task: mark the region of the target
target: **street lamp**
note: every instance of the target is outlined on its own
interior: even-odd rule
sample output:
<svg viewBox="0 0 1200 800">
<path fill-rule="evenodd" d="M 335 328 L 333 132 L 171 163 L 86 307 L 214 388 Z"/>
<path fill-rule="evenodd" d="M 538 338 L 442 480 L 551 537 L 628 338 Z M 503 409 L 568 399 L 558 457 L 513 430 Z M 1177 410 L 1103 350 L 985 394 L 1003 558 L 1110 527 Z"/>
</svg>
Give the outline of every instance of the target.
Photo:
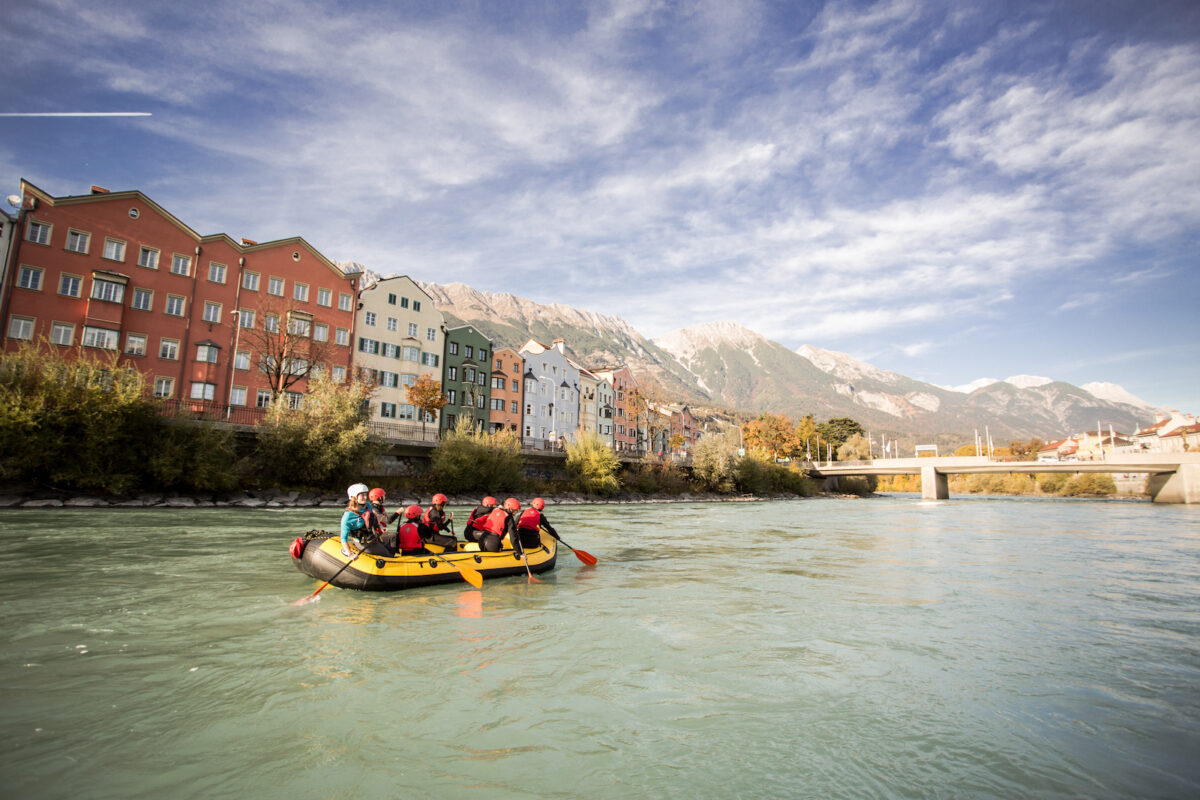
<svg viewBox="0 0 1200 800">
<path fill-rule="evenodd" d="M 232 406 L 232 396 L 234 384 L 234 375 L 236 367 L 237 351 L 240 334 L 241 322 L 241 312 L 233 309 L 230 313 L 234 326 L 235 330 L 231 355 L 229 374 L 229 380 L 226 415 L 227 423 L 230 419 Z"/>
</svg>

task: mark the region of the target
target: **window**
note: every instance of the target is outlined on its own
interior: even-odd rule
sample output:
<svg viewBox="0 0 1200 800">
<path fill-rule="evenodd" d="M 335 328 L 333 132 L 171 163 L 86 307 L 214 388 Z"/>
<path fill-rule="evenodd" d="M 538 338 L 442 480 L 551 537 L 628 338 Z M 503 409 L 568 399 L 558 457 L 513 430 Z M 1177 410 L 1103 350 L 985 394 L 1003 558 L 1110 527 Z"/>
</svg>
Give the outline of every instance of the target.
<svg viewBox="0 0 1200 800">
<path fill-rule="evenodd" d="M 506 385 L 506 380 L 502 377 L 492 377 L 492 388 L 495 389 L 504 390 Z"/>
<path fill-rule="evenodd" d="M 402 347 L 402 360 L 418 362 L 420 357 L 420 352 L 418 348 L 412 347 Z"/>
<path fill-rule="evenodd" d="M 288 332 L 293 335 L 307 337 L 311 335 L 312 327 L 312 320 L 308 315 L 297 313 L 289 313 L 288 324 Z"/>
<path fill-rule="evenodd" d="M 393 372 L 381 371 L 379 374 L 379 381 L 382 386 L 390 388 L 396 388 L 399 384 L 399 375 Z"/>
<path fill-rule="evenodd" d="M 323 342 L 328 341 L 329 333 L 329 325 L 322 323 L 318 323 L 314 325 L 313 336 L 314 341 Z"/>
<path fill-rule="evenodd" d="M 200 362 L 210 363 L 214 364 L 218 362 L 218 355 L 219 349 L 215 346 L 204 344 L 197 345 L 196 360 Z"/>
<path fill-rule="evenodd" d="M 374 327 L 376 324 L 376 314 L 373 312 L 366 312 L 364 320 L 365 325 Z"/>
<path fill-rule="evenodd" d="M 172 259 L 171 272 L 173 274 L 184 276 L 189 276 L 191 273 L 191 258 L 187 256 L 179 254 L 174 254 Z"/>
<path fill-rule="evenodd" d="M 142 334 L 127 333 L 126 340 L 125 353 L 129 355 L 143 356 L 146 354 L 147 342 L 147 336 Z"/>
<path fill-rule="evenodd" d="M 518 401 L 514 400 L 511 403 L 510 413 L 517 414 L 519 411 Z"/>
<path fill-rule="evenodd" d="M 470 367 L 464 367 L 463 374 L 463 380 L 470 383 L 474 382 L 475 378 L 475 370 Z"/>
<path fill-rule="evenodd" d="M 82 277 L 78 276 L 64 274 L 60 278 L 60 282 L 58 292 L 60 295 L 78 298 L 81 294 Z"/>
<path fill-rule="evenodd" d="M 275 276 L 271 276 L 268 281 L 267 293 L 272 295 L 282 297 L 284 293 L 284 279 Z"/>
<path fill-rule="evenodd" d="M 272 314 L 265 314 L 264 319 L 264 331 L 271 333 L 278 333 L 280 330 L 278 315 Z"/>
<path fill-rule="evenodd" d="M 235 356 L 234 364 L 234 368 L 240 370 L 246 370 L 250 369 L 250 355 L 249 351 L 238 351 Z"/>
<path fill-rule="evenodd" d="M 380 418 L 395 418 L 397 410 L 396 408 L 396 404 L 387 402 L 382 402 L 380 406 Z"/>
<path fill-rule="evenodd" d="M 417 375 L 409 373 L 405 373 L 400 375 L 400 384 L 406 387 L 414 385 L 417 380 Z"/>
<path fill-rule="evenodd" d="M 335 341 L 337 345 L 345 346 L 349 346 L 350 342 L 350 335 L 348 329 L 339 327 L 335 329 Z"/>
<path fill-rule="evenodd" d="M 222 304 L 211 301 L 205 301 L 203 316 L 204 321 L 212 323 L 219 323 L 221 320 Z"/>
<path fill-rule="evenodd" d="M 285 393 L 288 407 L 289 409 L 294 410 L 300 409 L 303 405 L 303 394 L 296 392 L 289 391 Z"/>
<path fill-rule="evenodd" d="M 412 420 L 416 418 L 416 407 L 410 404 L 401 404 L 399 407 L 399 419 Z M 454 417 L 450 417 L 451 421 Z"/>
<path fill-rule="evenodd" d="M 256 312 L 252 310 L 242 309 L 239 312 L 239 323 L 242 328 L 254 328 L 255 324 L 255 318 Z"/>
<path fill-rule="evenodd" d="M 123 301 L 125 286 L 123 283 L 101 279 L 93 276 L 93 285 L 91 294 L 91 298 L 108 302 L 121 303 Z"/>
<path fill-rule="evenodd" d="M 199 400 L 212 401 L 215 396 L 215 384 L 203 382 L 192 382 L 190 394 L 190 398 L 194 400 Z"/>
<path fill-rule="evenodd" d="M 502 371 L 503 369 L 502 361 L 496 358 L 494 368 L 497 371 Z"/>
<path fill-rule="evenodd" d="M 308 285 L 298 283 L 294 284 L 293 296 L 295 301 L 302 302 L 308 302 L 308 297 L 309 289 Z"/>
<path fill-rule="evenodd" d="M 272 397 L 269 390 L 259 389 L 256 394 L 256 407 L 261 408 L 266 408 L 271 405 Z"/>
<path fill-rule="evenodd" d="M 164 310 L 167 315 L 178 316 L 182 317 L 184 315 L 185 303 L 185 298 L 177 295 L 167 295 L 166 305 Z"/>
<path fill-rule="evenodd" d="M 475 406 L 479 409 L 484 409 L 485 405 L 486 397 L 482 394 L 478 394 L 475 399 L 476 399 Z"/>
<path fill-rule="evenodd" d="M 360 337 L 359 336 L 358 350 L 365 353 L 375 355 L 379 354 L 379 347 L 380 343 L 376 340 Z"/>
<path fill-rule="evenodd" d="M 480 349 L 478 352 L 478 360 L 482 362 L 482 361 L 486 361 L 488 357 L 486 349 Z"/>
<path fill-rule="evenodd" d="M 353 300 L 352 295 L 345 293 L 339 293 L 339 310 L 344 311 L 351 311 L 353 306 Z"/>
<path fill-rule="evenodd" d="M 160 343 L 159 358 L 165 360 L 178 360 L 179 341 L 174 339 L 162 339 Z"/>
<path fill-rule="evenodd" d="M 173 396 L 174 388 L 174 378 L 164 378 L 160 377 L 155 379 L 154 390 L 154 396 L 160 398 L 169 398 Z"/>
<path fill-rule="evenodd" d="M 494 398 L 491 401 L 491 410 L 503 412 L 505 407 L 504 399 Z"/>
<path fill-rule="evenodd" d="M 73 338 L 74 326 L 66 323 L 56 322 L 51 325 L 51 333 L 50 338 L 52 343 L 57 345 L 70 346 L 73 344 Z"/>
<path fill-rule="evenodd" d="M 317 302 L 319 306 L 330 307 L 331 305 L 331 290 L 326 288 L 319 288 L 317 294 Z"/>
<path fill-rule="evenodd" d="M 519 381 L 515 379 L 511 380 L 511 391 L 515 393 L 519 391 Z"/>
<path fill-rule="evenodd" d="M 142 245 L 139 250 L 138 265 L 145 268 L 154 269 L 158 269 L 159 253 L 157 249 L 150 248 Z"/>
<path fill-rule="evenodd" d="M 213 262 L 210 262 L 208 274 L 208 280 L 213 283 L 224 284 L 226 281 L 226 265 Z"/>
<path fill-rule="evenodd" d="M 118 345 L 118 334 L 116 331 L 88 326 L 84 326 L 82 331 L 81 344 L 86 347 L 91 347 L 108 350 L 116 350 Z"/>
<path fill-rule="evenodd" d="M 421 306 L 420 301 L 414 299 L 412 302 L 412 309 L 414 312 L 418 312 L 421 310 Z"/>
<path fill-rule="evenodd" d="M 432 342 L 436 341 L 436 336 L 437 332 L 435 328 L 429 326 L 426 330 L 426 339 Z"/>
<path fill-rule="evenodd" d="M 43 269 L 22 265 L 19 270 L 17 285 L 18 287 L 35 291 L 40 291 L 42 285 Z"/>
<path fill-rule="evenodd" d="M 416 338 L 418 334 L 418 327 L 417 323 L 409 323 L 407 327 L 408 335 L 410 337 Z"/>
<path fill-rule="evenodd" d="M 126 243 L 123 241 L 106 238 L 103 253 L 103 258 L 120 262 L 124 261 L 125 255 Z"/>
<path fill-rule="evenodd" d="M 142 288 L 134 288 L 132 294 L 131 308 L 147 311 L 152 310 L 152 305 L 153 291 Z"/>
<path fill-rule="evenodd" d="M 464 350 L 464 357 L 468 359 L 473 358 L 473 347 L 469 345 L 465 345 Z"/>
<path fill-rule="evenodd" d="M 520 374 L 520 364 L 517 362 L 513 362 L 512 369 L 513 374 Z"/>
<path fill-rule="evenodd" d="M 459 352 L 459 347 L 457 342 L 448 342 L 448 350 L 449 354 L 453 355 L 457 355 Z"/>
<path fill-rule="evenodd" d="M 27 241 L 44 245 L 48 245 L 50 241 L 51 226 L 44 223 L 33 221 L 29 221 L 27 228 Z"/>
<path fill-rule="evenodd" d="M 409 308 L 409 301 L 407 297 L 401 297 L 400 300 L 400 306 L 403 308 Z"/>
<path fill-rule="evenodd" d="M 456 404 L 457 395 L 457 391 L 453 389 L 449 389 L 446 391 L 447 399 L 447 404 L 452 405 Z"/>
<path fill-rule="evenodd" d="M 229 400 L 230 405 L 243 406 L 246 404 L 247 389 L 244 387 L 235 387 L 232 388 Z"/>
<path fill-rule="evenodd" d="M 332 377 L 335 382 L 343 382 L 346 378 L 346 366 L 334 366 L 332 370 Z"/>
<path fill-rule="evenodd" d="M 88 252 L 90 241 L 90 234 L 73 230 L 68 230 L 66 245 L 66 250 L 84 254 Z"/>
<path fill-rule="evenodd" d="M 389 293 L 387 296 L 387 303 L 390 305 L 396 305 L 397 299 L 397 295 L 393 293 Z"/>
<path fill-rule="evenodd" d="M 440 358 L 438 354 L 432 353 L 422 353 L 421 363 L 427 366 L 435 367 L 439 366 Z"/>
<path fill-rule="evenodd" d="M 458 372 L 458 368 L 455 366 L 447 366 L 447 380 L 457 380 Z"/>
<path fill-rule="evenodd" d="M 244 272 L 242 283 L 243 288 L 249 291 L 258 291 L 260 277 L 259 273 L 253 272 Z"/>
</svg>

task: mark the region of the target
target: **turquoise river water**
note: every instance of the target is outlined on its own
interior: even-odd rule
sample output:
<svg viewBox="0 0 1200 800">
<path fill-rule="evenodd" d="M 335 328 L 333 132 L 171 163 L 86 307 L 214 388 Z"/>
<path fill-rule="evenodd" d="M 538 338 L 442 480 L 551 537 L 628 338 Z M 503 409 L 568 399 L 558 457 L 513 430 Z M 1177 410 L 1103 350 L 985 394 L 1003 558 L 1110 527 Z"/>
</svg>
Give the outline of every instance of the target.
<svg viewBox="0 0 1200 800">
<path fill-rule="evenodd" d="M 540 584 L 516 578 L 382 594 L 326 589 L 314 604 L 291 606 L 319 585 L 293 568 L 286 547 L 309 527 L 336 528 L 340 511 L 322 510 L 2 510 L 0 787 L 4 798 L 953 798 L 1200 797 L 1200 508 L 1143 503 L 988 498 L 937 502 L 894 496 L 861 500 L 821 498 L 789 502 L 555 507 L 549 516 L 567 541 L 601 559 L 587 568 L 566 551 Z"/>
</svg>

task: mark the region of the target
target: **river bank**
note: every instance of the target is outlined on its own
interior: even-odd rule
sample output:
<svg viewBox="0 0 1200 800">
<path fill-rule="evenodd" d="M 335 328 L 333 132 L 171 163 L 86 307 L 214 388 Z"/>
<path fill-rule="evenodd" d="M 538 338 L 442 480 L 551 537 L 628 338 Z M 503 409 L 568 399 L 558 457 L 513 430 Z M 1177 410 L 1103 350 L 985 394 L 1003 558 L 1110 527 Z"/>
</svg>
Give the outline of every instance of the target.
<svg viewBox="0 0 1200 800">
<path fill-rule="evenodd" d="M 285 491 L 277 489 L 249 490 L 217 495 L 186 495 L 147 492 L 131 496 L 106 497 L 81 493 L 50 490 L 31 490 L 0 486 L 0 508 L 212 508 L 216 507 L 251 508 L 344 508 L 347 501 L 340 493 Z M 599 497 L 569 492 L 540 494 L 548 505 L 595 505 L 718 502 L 760 502 L 798 498 L 795 494 L 729 495 L 710 493 L 652 494 L 646 495 L 626 492 L 606 497 Z M 430 497 L 405 494 L 389 496 L 387 505 L 394 509 L 414 504 L 426 506 Z M 448 495 L 448 505 L 453 507 L 478 505 L 481 496 L 473 495 Z M 520 499 L 526 501 L 531 498 L 520 495 Z"/>
</svg>

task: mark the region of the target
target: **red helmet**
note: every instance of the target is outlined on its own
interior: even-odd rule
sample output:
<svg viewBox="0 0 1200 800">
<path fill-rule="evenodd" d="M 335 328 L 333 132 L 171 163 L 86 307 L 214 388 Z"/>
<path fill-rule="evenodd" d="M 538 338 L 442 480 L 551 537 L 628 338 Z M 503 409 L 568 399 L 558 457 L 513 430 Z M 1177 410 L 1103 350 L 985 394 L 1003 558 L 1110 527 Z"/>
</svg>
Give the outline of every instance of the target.
<svg viewBox="0 0 1200 800">
<path fill-rule="evenodd" d="M 445 504 L 448 500 L 447 496 L 441 493 L 436 493 L 432 498 L 432 505 Z"/>
<path fill-rule="evenodd" d="M 384 501 L 386 498 L 386 492 L 381 488 L 376 488 L 369 491 L 369 498 L 372 503 L 378 503 Z"/>
<path fill-rule="evenodd" d="M 493 508 L 498 506 L 499 504 L 496 498 L 491 496 L 486 496 L 488 497 L 483 498 L 481 505 L 485 507 L 489 507 Z"/>
<path fill-rule="evenodd" d="M 520 502 L 516 498 L 510 497 L 505 500 L 503 505 L 506 510 L 513 511 L 520 510 L 521 506 Z"/>
<path fill-rule="evenodd" d="M 543 499 L 539 497 L 531 501 L 530 506 L 540 511 L 544 509 L 545 503 Z"/>
<path fill-rule="evenodd" d="M 414 504 L 407 507 L 405 511 L 405 519 L 418 519 L 422 514 L 422 510 L 420 506 Z"/>
</svg>

